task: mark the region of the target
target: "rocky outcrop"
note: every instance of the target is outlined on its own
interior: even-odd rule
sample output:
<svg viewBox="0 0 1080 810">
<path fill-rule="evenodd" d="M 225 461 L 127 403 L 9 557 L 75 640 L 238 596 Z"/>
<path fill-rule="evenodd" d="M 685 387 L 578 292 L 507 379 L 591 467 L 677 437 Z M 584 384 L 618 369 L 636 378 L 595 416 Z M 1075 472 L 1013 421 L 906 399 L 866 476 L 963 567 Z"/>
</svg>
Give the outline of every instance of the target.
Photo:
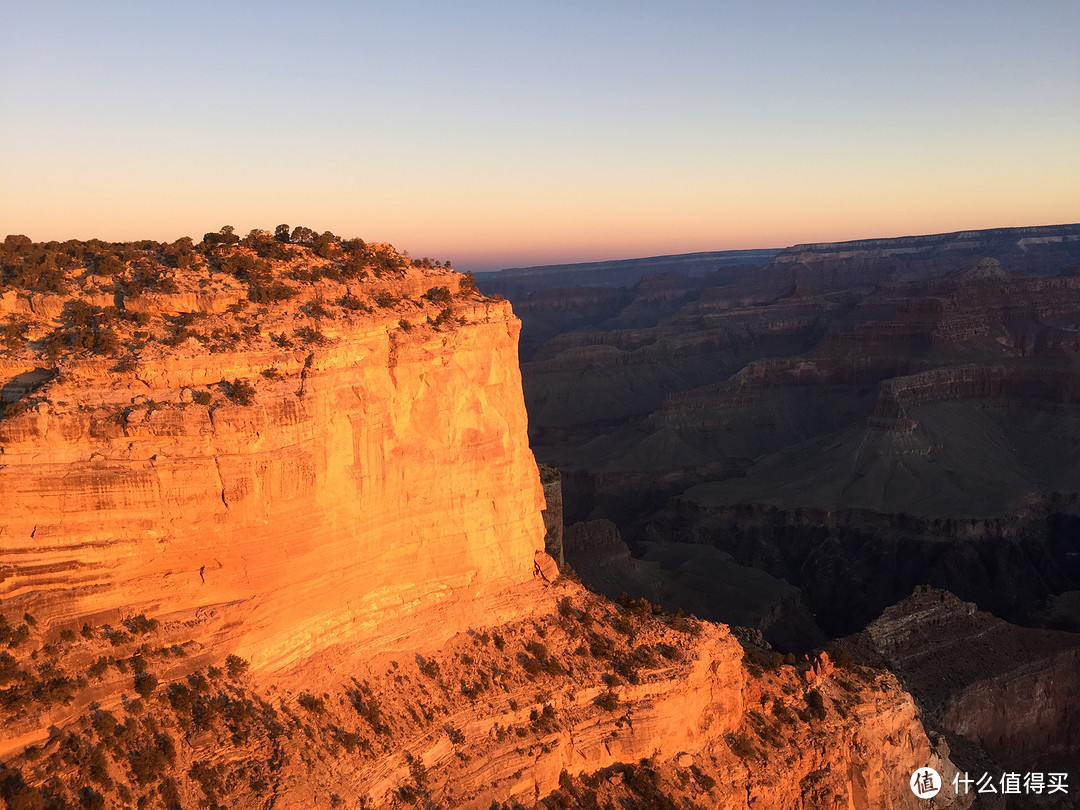
<svg viewBox="0 0 1080 810">
<path fill-rule="evenodd" d="M 662 613 L 637 599 L 618 607 L 564 580 L 543 549 L 544 486 L 528 446 L 516 347 L 518 325 L 507 303 L 477 296 L 465 279 L 425 260 L 410 262 L 387 247 L 308 234 L 310 247 L 254 231 L 243 243 L 226 228 L 193 244 L 93 246 L 104 254 L 67 253 L 60 276 L 32 277 L 22 254 L 53 250 L 16 238 L 3 243 L 0 281 L 43 286 L 53 293 L 17 293 L 3 332 L 5 405 L 0 423 L 0 644 L 0 796 L 9 806 L 304 807 L 439 805 L 489 809 L 494 801 L 534 802 L 621 767 L 608 793 L 628 795 L 668 773 L 672 794 L 712 803 L 825 809 L 847 792 L 849 807 L 915 808 L 906 775 L 929 763 L 951 774 L 946 753 L 931 746 L 908 695 L 885 673 L 842 672 L 822 659 L 797 661 L 742 647 L 725 627 Z"/>
<path fill-rule="evenodd" d="M 301 669 L 267 676 L 236 657 L 208 668 L 204 647 L 195 639 L 162 654 L 155 650 L 167 637 L 190 631 L 183 623 L 129 623 L 133 638 L 110 641 L 115 631 L 99 628 L 49 644 L 48 688 L 79 690 L 78 685 L 52 683 L 79 663 L 110 651 L 127 674 L 107 663 L 92 673 L 96 703 L 77 701 L 50 713 L 55 728 L 23 754 L 7 750 L 0 765 L 0 794 L 15 807 L 78 796 L 112 805 L 266 807 L 400 807 L 423 804 L 486 810 L 496 803 L 533 804 L 543 798 L 588 807 L 590 794 L 666 807 L 662 800 L 686 799 L 698 806 L 742 806 L 823 810 L 840 806 L 863 809 L 968 806 L 944 792 L 931 806 L 915 800 L 907 785 L 912 770 L 930 765 L 949 780 L 955 771 L 946 748 L 926 736 L 911 698 L 887 672 L 833 667 L 824 656 L 785 663 L 778 655 L 740 645 L 725 628 L 674 616 L 653 616 L 650 606 L 632 602 L 622 609 L 568 582 L 547 585 L 538 580 L 513 592 L 514 618 L 469 628 L 437 646 L 401 647 L 375 654 L 343 647 L 316 655 Z M 42 641 L 37 628 L 18 647 L 17 685 L 35 677 L 25 647 Z M 115 695 L 134 683 L 140 698 Z"/>
<path fill-rule="evenodd" d="M 933 726 L 974 743 L 1005 769 L 1035 770 L 1051 762 L 1076 764 L 1080 737 L 1080 713 L 1071 697 L 1080 686 L 1080 634 L 1022 628 L 1004 622 L 945 591 L 919 587 L 912 596 L 890 608 L 851 641 L 853 645 L 883 659 L 926 709 Z"/>
<path fill-rule="evenodd" d="M 544 543 L 547 554 L 553 558 L 561 568 L 565 561 L 563 536 L 564 532 L 562 494 L 562 482 L 561 475 L 557 469 L 548 465 L 539 465 L 539 471 L 546 505 L 542 513 L 545 529 Z"/>
<path fill-rule="evenodd" d="M 293 325 L 301 308 L 295 300 L 266 311 L 248 343 L 228 352 L 210 351 L 193 338 L 174 346 L 148 343 L 118 371 L 115 358 L 76 354 L 59 359 L 49 381 L 35 388 L 31 402 L 0 421 L 0 597 L 8 614 L 32 613 L 43 628 L 79 627 L 86 620 L 115 623 L 130 615 L 213 617 L 222 625 L 215 642 L 263 667 L 283 668 L 340 639 L 383 646 L 424 623 L 443 636 L 467 627 L 475 600 L 532 578 L 534 552 L 542 550 L 542 490 L 529 447 L 516 358 L 518 324 L 508 304 L 460 295 L 456 273 L 416 270 L 354 288 L 369 300 L 383 294 L 400 303 L 377 312 L 340 308 L 337 319 L 325 315 L 307 345 L 276 346 L 276 329 Z M 453 324 L 408 326 L 404 318 L 439 313 L 418 291 L 442 288 L 455 311 Z M 173 314 L 202 306 L 198 297 L 181 293 L 157 295 L 160 310 Z M 199 315 L 199 324 L 240 331 L 252 323 L 244 314 Z M 324 281 L 306 296 L 325 310 L 349 287 Z M 32 361 L 15 354 L 1 363 L 10 380 L 22 379 Z M 438 621 L 403 621 L 432 610 Z"/>
</svg>

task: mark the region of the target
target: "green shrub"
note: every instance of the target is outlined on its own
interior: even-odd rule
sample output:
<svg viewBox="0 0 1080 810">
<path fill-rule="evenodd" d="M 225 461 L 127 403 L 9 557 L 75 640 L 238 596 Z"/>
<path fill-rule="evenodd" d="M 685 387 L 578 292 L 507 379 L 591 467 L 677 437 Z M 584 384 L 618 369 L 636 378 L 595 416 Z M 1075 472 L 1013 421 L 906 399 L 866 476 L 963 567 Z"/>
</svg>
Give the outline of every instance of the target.
<svg viewBox="0 0 1080 810">
<path fill-rule="evenodd" d="M 20 348 L 26 343 L 27 335 L 29 324 L 26 320 L 21 319 L 14 315 L 10 315 L 0 331 L 0 340 L 6 348 L 12 350 Z"/>
<path fill-rule="evenodd" d="M 112 646 L 119 646 L 133 642 L 133 637 L 125 631 L 119 629 L 115 629 L 108 625 L 106 625 L 101 629 Z"/>
<path fill-rule="evenodd" d="M 249 406 L 254 402 L 256 390 L 252 385 L 245 380 L 235 379 L 227 387 L 227 394 L 232 401 L 242 406 Z"/>
<path fill-rule="evenodd" d="M 452 295 L 449 287 L 443 286 L 437 286 L 429 289 L 422 297 L 437 305 L 449 305 L 452 300 Z"/>
<path fill-rule="evenodd" d="M 359 311 L 369 313 L 373 312 L 372 308 L 364 303 L 361 299 L 351 294 L 347 294 L 337 301 L 338 305 L 350 311 Z"/>
<path fill-rule="evenodd" d="M 20 624 L 15 630 L 11 632 L 8 638 L 8 648 L 16 648 L 29 639 L 30 635 L 29 627 L 25 624 Z"/>
<path fill-rule="evenodd" d="M 383 308 L 389 308 L 394 306 L 401 300 L 384 290 L 376 293 L 373 300 L 378 307 Z"/>
<path fill-rule="evenodd" d="M 249 664 L 246 660 L 235 655 L 231 654 L 226 657 L 226 669 L 229 678 L 235 680 L 245 673 L 249 669 Z"/>
<path fill-rule="evenodd" d="M 619 704 L 619 696 L 614 692 L 610 690 L 595 698 L 595 704 L 606 711 L 611 712 L 615 710 Z"/>
<path fill-rule="evenodd" d="M 21 671 L 15 658 L 7 652 L 0 652 L 0 685 L 6 684 L 18 677 Z"/>
<path fill-rule="evenodd" d="M 455 745 L 460 745 L 464 744 L 465 740 L 464 734 L 450 723 L 444 724 L 444 729 L 451 743 Z"/>
<path fill-rule="evenodd" d="M 307 326 L 301 326 L 295 330 L 295 336 L 306 344 L 312 344 L 321 345 L 327 342 L 327 338 L 320 330 Z"/>
<path fill-rule="evenodd" d="M 826 712 L 821 693 L 816 689 L 811 689 L 806 694 L 804 699 L 812 716 L 822 719 L 826 718 Z"/>
<path fill-rule="evenodd" d="M 433 660 L 428 660 L 417 653 L 415 659 L 421 673 L 422 674 L 434 680 L 438 680 L 441 676 L 440 668 L 437 662 Z"/>
<path fill-rule="evenodd" d="M 158 680 L 156 676 L 147 672 L 140 672 L 134 675 L 134 687 L 136 692 L 143 698 L 148 698 L 158 686 Z"/>
<path fill-rule="evenodd" d="M 756 751 L 749 737 L 745 734 L 736 734 L 730 733 L 725 735 L 725 739 L 733 753 L 741 759 L 745 760 L 755 756 Z"/>
<path fill-rule="evenodd" d="M 351 688 L 346 691 L 352 705 L 360 717 L 367 721 L 373 730 L 378 734 L 389 733 L 389 728 L 382 722 L 380 705 L 377 699 L 371 694 L 370 689 L 366 691 L 359 685 L 355 688 Z"/>
<path fill-rule="evenodd" d="M 249 286 L 248 299 L 257 304 L 270 304 L 289 300 L 297 295 L 298 291 L 295 287 L 277 281 L 264 284 L 255 283 Z"/>
<path fill-rule="evenodd" d="M 124 625 L 131 633 L 138 634 L 145 634 L 157 630 L 159 626 L 158 619 L 148 619 L 141 613 L 136 616 L 122 620 Z"/>
<path fill-rule="evenodd" d="M 707 791 L 711 791 L 716 786 L 716 780 L 712 777 L 704 772 L 696 765 L 691 765 L 691 772 L 695 780 L 701 787 Z"/>
</svg>

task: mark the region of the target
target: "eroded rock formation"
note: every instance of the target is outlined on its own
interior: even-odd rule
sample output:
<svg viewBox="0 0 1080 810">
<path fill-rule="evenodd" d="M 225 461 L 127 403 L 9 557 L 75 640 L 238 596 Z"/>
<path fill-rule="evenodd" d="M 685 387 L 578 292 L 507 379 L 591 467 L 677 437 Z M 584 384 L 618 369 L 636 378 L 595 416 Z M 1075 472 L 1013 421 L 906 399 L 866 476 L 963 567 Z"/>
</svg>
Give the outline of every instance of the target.
<svg viewBox="0 0 1080 810">
<path fill-rule="evenodd" d="M 888 674 L 745 650 L 724 627 L 661 613 L 646 601 L 613 605 L 563 580 L 543 550 L 543 484 L 528 447 L 517 357 L 517 323 L 507 303 L 483 299 L 463 278 L 427 260 L 410 262 L 387 247 L 308 234 L 296 245 L 256 231 L 242 242 L 225 229 L 201 243 L 37 246 L 15 239 L 4 244 L 4 410 L 0 425 L 0 644 L 0 797 L 11 806 L 404 807 L 424 802 L 482 809 L 494 802 L 676 796 L 705 808 L 734 801 L 769 807 L 916 807 L 907 775 L 927 763 L 950 774 L 947 754 L 931 745 L 908 696 Z"/>
<path fill-rule="evenodd" d="M 455 613 L 476 597 L 530 579 L 539 538 L 542 497 L 532 456 L 522 440 L 526 418 L 515 361 L 517 326 L 507 303 L 466 301 L 456 308 L 464 323 L 447 332 L 418 327 L 407 333 L 393 316 L 338 323 L 327 344 L 284 350 L 267 344 L 221 355 L 197 350 L 193 340 L 167 351 L 144 352 L 125 373 L 110 370 L 113 361 L 73 357 L 58 363 L 57 377 L 38 389 L 33 407 L 0 422 L 3 573 L 0 595 L 15 613 L 30 612 L 46 627 L 76 627 L 87 618 L 115 622 L 130 614 L 219 613 L 235 626 L 234 651 L 260 664 L 283 665 L 336 638 L 393 635 L 394 617 L 441 604 L 453 619 L 441 629 L 448 634 L 463 627 Z M 242 405 L 225 395 L 219 380 L 250 380 L 252 402 Z M 455 276 L 442 275 L 416 281 L 436 287 L 455 283 Z"/>
<path fill-rule="evenodd" d="M 1028 771 L 1049 767 L 1075 769 L 1078 761 L 1077 743 L 1080 739 L 1080 712 L 1071 698 L 1080 686 L 1080 638 L 1076 634 L 1018 627 L 1005 622 L 944 591 L 921 587 L 911 596 L 892 607 L 851 640 L 852 646 L 883 659 L 927 710 L 932 726 L 975 744 L 1004 769 Z"/>
</svg>

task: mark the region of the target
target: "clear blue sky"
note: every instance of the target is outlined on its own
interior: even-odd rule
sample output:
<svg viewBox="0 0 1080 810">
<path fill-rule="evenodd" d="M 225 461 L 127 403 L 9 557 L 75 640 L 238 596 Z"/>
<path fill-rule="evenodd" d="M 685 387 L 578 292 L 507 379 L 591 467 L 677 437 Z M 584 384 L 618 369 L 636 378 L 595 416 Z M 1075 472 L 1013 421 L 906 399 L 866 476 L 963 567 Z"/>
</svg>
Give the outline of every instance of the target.
<svg viewBox="0 0 1080 810">
<path fill-rule="evenodd" d="M 1034 2 L 516 2 L 62 2 L 1 0 L 0 30 L 0 233 L 24 233 L 34 238 L 174 239 L 231 224 L 240 232 L 285 223 L 380 241 L 472 269 L 1000 226 L 1080 222 L 1080 1 Z"/>
</svg>

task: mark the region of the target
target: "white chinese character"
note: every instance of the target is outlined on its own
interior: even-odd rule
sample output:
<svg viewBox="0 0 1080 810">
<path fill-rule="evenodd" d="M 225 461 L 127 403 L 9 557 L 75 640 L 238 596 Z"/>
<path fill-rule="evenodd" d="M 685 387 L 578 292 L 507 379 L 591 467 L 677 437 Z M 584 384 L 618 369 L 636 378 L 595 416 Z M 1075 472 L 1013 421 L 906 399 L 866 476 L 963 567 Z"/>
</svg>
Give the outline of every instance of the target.
<svg viewBox="0 0 1080 810">
<path fill-rule="evenodd" d="M 926 767 L 912 773 L 910 781 L 910 786 L 913 793 L 920 798 L 931 798 L 937 795 L 940 790 L 942 785 L 940 775 L 932 768 Z"/>
<path fill-rule="evenodd" d="M 1066 782 L 1068 775 L 1067 773 L 1049 773 L 1048 794 L 1052 794 L 1057 792 L 1068 793 L 1068 786 Z"/>
<path fill-rule="evenodd" d="M 1004 794 L 1020 794 L 1020 780 L 1021 778 L 1019 773 L 1004 773 L 1001 778 L 1001 792 Z"/>
<path fill-rule="evenodd" d="M 1033 772 L 1025 775 L 1024 782 L 1025 793 L 1029 793 L 1042 794 L 1045 788 L 1043 772 Z"/>
<path fill-rule="evenodd" d="M 963 785 L 963 792 L 966 796 L 970 791 L 970 787 L 973 783 L 975 781 L 969 778 L 967 772 L 963 772 L 963 778 L 960 777 L 959 771 L 953 778 L 954 794 L 960 794 L 960 785 Z"/>
<path fill-rule="evenodd" d="M 984 772 L 977 782 L 979 788 L 978 793 L 996 793 L 998 792 L 989 773 Z"/>
</svg>

